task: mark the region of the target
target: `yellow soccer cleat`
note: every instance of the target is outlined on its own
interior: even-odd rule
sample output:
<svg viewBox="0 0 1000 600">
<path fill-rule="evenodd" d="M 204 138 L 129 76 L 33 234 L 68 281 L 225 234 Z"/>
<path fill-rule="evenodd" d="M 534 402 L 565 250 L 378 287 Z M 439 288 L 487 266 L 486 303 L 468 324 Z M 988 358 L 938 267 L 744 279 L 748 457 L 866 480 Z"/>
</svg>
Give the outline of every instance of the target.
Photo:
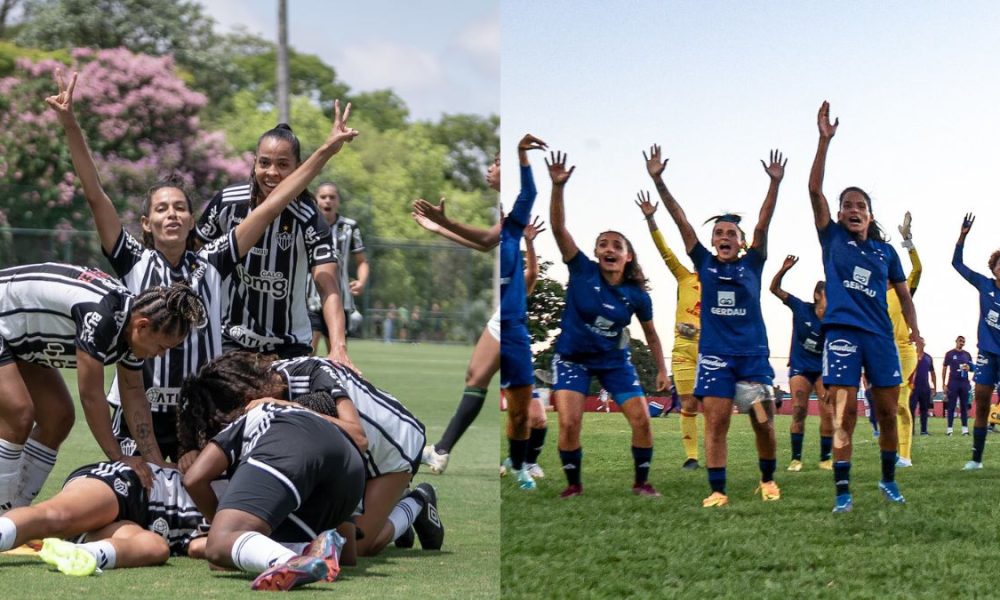
<svg viewBox="0 0 1000 600">
<path fill-rule="evenodd" d="M 48 564 L 54 566 L 63 573 L 74 576 L 89 576 L 97 571 L 96 557 L 74 544 L 57 538 L 46 538 L 38 555 Z"/>
<path fill-rule="evenodd" d="M 831 471 L 833 470 L 832 459 L 828 459 L 820 462 L 818 464 L 819 469 L 824 470 Z"/>
<path fill-rule="evenodd" d="M 719 492 L 713 492 L 711 495 L 703 500 L 703 508 L 724 507 L 728 505 L 728 498 L 726 495 Z"/>
<path fill-rule="evenodd" d="M 787 468 L 787 471 L 796 472 L 801 472 L 803 465 L 801 460 L 792 460 Z"/>
<path fill-rule="evenodd" d="M 764 501 L 776 501 L 781 499 L 781 491 L 774 480 L 766 482 L 760 482 L 755 492 L 755 494 L 759 492 Z"/>
</svg>

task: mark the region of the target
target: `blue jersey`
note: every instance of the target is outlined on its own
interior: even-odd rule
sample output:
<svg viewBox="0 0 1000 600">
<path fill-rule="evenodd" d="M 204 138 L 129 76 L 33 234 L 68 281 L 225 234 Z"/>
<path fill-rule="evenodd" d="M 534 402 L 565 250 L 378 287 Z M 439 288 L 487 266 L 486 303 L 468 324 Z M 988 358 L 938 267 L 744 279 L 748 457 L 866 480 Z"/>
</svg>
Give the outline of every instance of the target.
<svg viewBox="0 0 1000 600">
<path fill-rule="evenodd" d="M 769 350 L 765 325 L 762 317 L 760 300 L 761 276 L 765 259 L 761 253 L 752 248 L 736 261 L 724 262 L 719 260 L 698 241 L 689 253 L 701 282 L 701 334 L 699 342 L 699 354 L 723 354 L 737 356 L 769 356 Z"/>
<path fill-rule="evenodd" d="M 520 250 L 520 241 L 529 220 L 534 200 L 537 194 L 530 166 L 521 166 L 521 190 L 511 211 L 502 224 L 500 247 L 501 321 L 525 321 L 527 312 L 526 291 L 524 276 L 523 259 Z"/>
<path fill-rule="evenodd" d="M 637 285 L 628 282 L 617 285 L 608 284 L 601 275 L 598 264 L 579 251 L 567 264 L 570 274 L 566 292 L 566 301 L 561 323 L 561 331 L 556 343 L 556 351 L 562 358 L 579 361 L 595 358 L 608 363 L 626 359 L 628 352 L 628 335 L 626 329 L 634 314 L 642 323 L 652 320 L 652 308 L 650 296 Z"/>
<path fill-rule="evenodd" d="M 996 285 L 996 280 L 992 279 L 973 271 L 964 265 L 963 258 L 963 246 L 957 244 L 953 256 L 952 265 L 964 279 L 973 285 L 979 291 L 980 317 L 977 333 L 978 337 L 978 348 L 980 353 L 985 352 L 1000 354 L 1000 289 Z"/>
<path fill-rule="evenodd" d="M 815 312 L 815 304 L 804 302 L 800 299 L 789 294 L 784 304 L 792 311 L 793 319 L 792 339 L 788 365 L 794 369 L 806 372 L 822 372 L 822 356 L 825 339 L 822 329 L 822 322 Z"/>
<path fill-rule="evenodd" d="M 891 338 L 893 334 L 886 297 L 889 283 L 905 282 L 906 278 L 897 253 L 888 243 L 868 239 L 864 241 L 856 240 L 839 222 L 832 222 L 824 229 L 819 231 L 826 282 L 827 306 L 823 321 L 825 327 L 842 326 L 855 328 Z"/>
</svg>

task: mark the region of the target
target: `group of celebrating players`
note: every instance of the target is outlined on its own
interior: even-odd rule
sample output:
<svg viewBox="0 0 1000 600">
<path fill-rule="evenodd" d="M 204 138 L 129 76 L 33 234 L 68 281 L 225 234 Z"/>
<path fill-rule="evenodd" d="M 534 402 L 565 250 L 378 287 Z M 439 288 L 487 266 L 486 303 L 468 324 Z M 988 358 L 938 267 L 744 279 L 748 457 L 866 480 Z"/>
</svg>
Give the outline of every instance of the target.
<svg viewBox="0 0 1000 600">
<path fill-rule="evenodd" d="M 333 581 L 340 569 L 389 545 L 441 549 L 444 534 L 434 488 L 426 483 L 409 489 L 426 441 L 424 425 L 398 400 L 359 375 L 346 353 L 343 274 L 331 228 L 307 187 L 329 160 L 360 133 L 347 125 L 352 106 L 335 103 L 332 129 L 323 144 L 303 162 L 292 128 L 282 124 L 259 137 L 249 183 L 226 187 L 213 198 L 196 224 L 191 200 L 177 181 L 151 187 L 141 206 L 142 241 L 126 231 L 102 184 L 72 106 L 77 73 L 67 81 L 57 72 L 58 94 L 45 99 L 65 130 L 75 170 L 93 215 L 102 248 L 117 278 L 93 268 L 53 263 L 17 266 L 0 271 L 0 552 L 45 537 L 39 555 L 66 573 L 84 575 L 103 569 L 161 564 L 171 555 L 184 554 L 254 574 L 253 589 L 282 590 L 315 581 Z M 56 496 L 33 505 L 73 424 L 73 401 L 56 368 L 77 368 L 80 399 L 89 427 L 108 461 L 76 469 Z M 329 337 L 329 356 L 314 358 L 307 295 L 313 286 Z M 117 376 L 105 398 L 103 366 L 117 364 Z"/>
<path fill-rule="evenodd" d="M 822 189 L 828 148 L 840 123 L 829 119 L 829 103 L 823 102 L 818 114 L 819 142 L 808 185 L 826 280 L 817 282 L 811 302 L 802 300 L 781 288 L 782 277 L 799 259 L 788 255 L 769 288 L 792 311 L 793 323 L 789 370 L 793 410 L 789 471 L 801 471 L 804 430 L 810 394 L 815 392 L 820 404 L 820 468 L 833 471 L 836 492 L 833 513 L 852 511 L 850 474 L 860 381 L 865 378 L 880 431 L 881 476 L 878 487 L 889 503 L 905 503 L 895 479 L 895 468 L 912 466 L 909 383 L 923 346 L 912 297 L 920 278 L 920 262 L 912 241 L 909 212 L 899 229 L 913 265 L 909 278 L 873 214 L 871 197 L 854 185 L 840 192 L 835 219 Z M 711 250 L 702 245 L 681 206 L 663 182 L 667 161 L 656 144 L 644 155 L 646 169 L 666 210 L 675 223 L 694 268 L 687 270 L 667 245 L 654 219 L 657 208 L 647 192 L 640 191 L 636 203 L 646 220 L 654 242 L 678 284 L 672 375 L 682 406 L 681 423 L 686 469 L 699 469 L 696 417 L 699 402 L 704 416 L 704 447 L 710 494 L 702 503 L 705 508 L 726 506 L 727 435 L 734 408 L 749 415 L 759 459 L 760 481 L 757 491 L 765 502 L 779 500 L 782 493 L 774 478 L 777 465 L 772 386 L 774 377 L 761 305 L 762 272 L 768 249 L 768 234 L 787 160 L 776 149 L 761 163 L 770 182 L 749 242 L 736 214 L 712 216 Z M 565 227 L 564 191 L 573 172 L 562 152 L 552 152 L 546 162 L 552 184 L 549 225 L 570 275 L 552 370 L 552 397 L 559 416 L 559 453 L 567 483 L 562 499 L 583 494 L 581 430 L 584 401 L 595 376 L 629 421 L 635 470 L 633 494 L 660 496 L 648 480 L 653 443 L 646 398 L 630 359 L 627 328 L 634 315 L 638 319 L 657 368 L 656 391 L 666 390 L 668 379 L 662 346 L 653 323 L 647 281 L 628 238 L 615 230 L 599 234 L 591 259 L 578 247 Z M 512 466 L 522 489 L 534 489 L 518 440 L 526 439 L 521 407 L 533 381 L 520 253 L 502 254 L 502 383 L 513 413 L 508 417 Z M 953 267 L 980 292 L 979 354 L 975 367 L 975 416 L 972 457 L 964 469 L 981 469 L 991 397 L 1000 377 L 1000 250 L 989 257 L 990 278 L 974 272 L 963 264 L 962 246 L 975 218 L 966 214 L 953 258 Z M 527 226 L 535 190 L 525 151 L 547 146 L 530 135 L 521 141 L 522 191 L 503 228 L 515 232 Z M 968 378 L 966 370 L 957 370 L 951 378 Z"/>
</svg>

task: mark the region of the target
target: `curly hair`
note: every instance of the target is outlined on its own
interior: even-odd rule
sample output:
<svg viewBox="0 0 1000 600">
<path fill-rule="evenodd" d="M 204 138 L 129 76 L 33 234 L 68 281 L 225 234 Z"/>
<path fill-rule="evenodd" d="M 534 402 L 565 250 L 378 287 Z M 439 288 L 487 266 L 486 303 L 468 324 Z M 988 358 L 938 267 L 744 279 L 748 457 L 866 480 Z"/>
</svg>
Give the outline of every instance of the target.
<svg viewBox="0 0 1000 600">
<path fill-rule="evenodd" d="M 1000 250 L 995 250 L 991 255 L 988 261 L 988 266 L 991 274 L 999 261 L 1000 263 Z"/>
<path fill-rule="evenodd" d="M 623 234 L 614 230 L 607 230 L 600 233 L 597 238 L 598 241 L 602 235 L 613 234 L 619 236 L 625 241 L 628 253 L 632 255 L 632 260 L 625 265 L 623 276 L 625 281 L 637 286 L 641 289 L 645 290 L 649 290 L 648 280 L 643 273 L 633 246 L 628 238 Z"/>
<path fill-rule="evenodd" d="M 286 393 L 287 385 L 269 368 L 277 357 L 244 351 L 237 351 L 223 354 L 202 367 L 196 375 L 188 377 L 181 386 L 177 418 L 177 429 L 179 454 L 203 448 L 208 441 L 234 420 L 251 400 L 268 396 L 279 397 Z"/>
<path fill-rule="evenodd" d="M 169 286 L 160 286 L 149 288 L 134 298 L 132 313 L 150 319 L 153 331 L 171 335 L 186 336 L 192 328 L 200 329 L 207 323 L 207 313 L 203 302 L 196 292 L 184 282 L 177 282 Z"/>
</svg>

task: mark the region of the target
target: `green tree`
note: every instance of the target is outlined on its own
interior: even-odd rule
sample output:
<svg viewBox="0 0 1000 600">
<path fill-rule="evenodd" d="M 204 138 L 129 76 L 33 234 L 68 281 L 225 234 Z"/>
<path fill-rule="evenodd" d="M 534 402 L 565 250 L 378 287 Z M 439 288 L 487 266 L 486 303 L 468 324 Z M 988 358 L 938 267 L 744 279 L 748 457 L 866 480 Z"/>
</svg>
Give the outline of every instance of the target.
<svg viewBox="0 0 1000 600">
<path fill-rule="evenodd" d="M 499 150 L 499 118 L 496 114 L 486 117 L 477 115 L 458 114 L 443 116 L 438 123 L 426 123 L 431 139 L 449 149 L 445 177 L 456 186 L 466 190 L 488 190 L 484 177 L 487 167 L 491 164 Z"/>
<path fill-rule="evenodd" d="M 554 342 L 559 331 L 562 314 L 565 307 L 565 285 L 547 275 L 553 263 L 539 258 L 539 274 L 533 293 L 527 298 L 528 328 L 533 346 L 541 346 L 540 350 L 535 352 L 534 365 L 536 369 L 547 371 L 551 369 L 552 358 L 555 352 Z"/>
<path fill-rule="evenodd" d="M 351 101 L 358 106 L 363 108 L 366 120 L 380 130 L 399 129 L 403 128 L 407 125 L 406 121 L 409 115 L 409 110 L 403 100 L 390 89 L 358 93 L 350 96 Z"/>
</svg>

